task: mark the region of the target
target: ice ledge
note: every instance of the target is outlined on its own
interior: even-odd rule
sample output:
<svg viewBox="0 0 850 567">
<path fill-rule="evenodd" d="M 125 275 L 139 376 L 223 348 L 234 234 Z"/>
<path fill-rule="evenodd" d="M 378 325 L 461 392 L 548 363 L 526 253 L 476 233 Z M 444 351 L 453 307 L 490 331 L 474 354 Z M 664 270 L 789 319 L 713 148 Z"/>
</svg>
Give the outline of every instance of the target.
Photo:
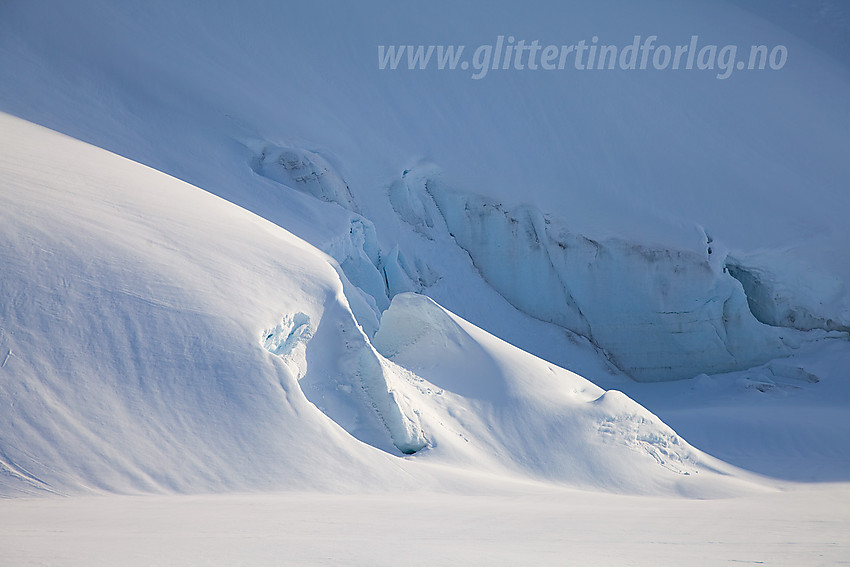
<svg viewBox="0 0 850 567">
<path fill-rule="evenodd" d="M 749 368 L 790 353 L 791 346 L 803 339 L 798 330 L 767 326 L 752 315 L 742 284 L 727 272 L 723 247 L 706 235 L 704 251 L 649 248 L 636 242 L 616 239 L 596 241 L 573 232 L 559 220 L 528 206 L 507 207 L 489 198 L 456 191 L 428 172 L 418 175 L 413 172 L 394 184 L 390 201 L 400 218 L 428 237 L 455 243 L 466 251 L 483 278 L 515 307 L 538 319 L 558 325 L 587 337 L 608 355 L 613 363 L 639 381 L 664 381 Z"/>
</svg>

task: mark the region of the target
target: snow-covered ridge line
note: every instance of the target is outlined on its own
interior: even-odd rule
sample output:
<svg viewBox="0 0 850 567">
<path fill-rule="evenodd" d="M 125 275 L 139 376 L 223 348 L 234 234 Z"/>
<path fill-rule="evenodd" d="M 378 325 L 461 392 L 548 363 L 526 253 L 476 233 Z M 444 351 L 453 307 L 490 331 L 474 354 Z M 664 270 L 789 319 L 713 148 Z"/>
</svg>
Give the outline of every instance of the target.
<svg viewBox="0 0 850 567">
<path fill-rule="evenodd" d="M 691 446 L 658 418 L 624 394 L 614 390 L 605 391 L 580 376 L 521 351 L 452 314 L 426 296 L 409 293 L 396 294 L 373 340 L 376 350 L 407 372 L 397 385 L 406 392 L 428 437 L 428 447 L 416 456 L 441 461 L 466 462 L 471 466 L 490 466 L 556 482 L 592 486 L 604 477 L 608 488 L 638 492 L 653 491 L 652 483 L 672 484 L 682 489 L 726 467 Z M 645 471 L 637 475 L 624 474 L 625 470 Z"/>
<path fill-rule="evenodd" d="M 116 155 L 0 113 L 0 187 L 0 263 L 4 271 L 0 283 L 0 349 L 12 352 L 0 374 L 0 495 L 95 492 L 205 492 L 367 486 L 377 483 L 406 483 L 395 462 L 346 434 L 305 398 L 298 381 L 305 340 L 330 354 L 343 343 L 333 324 L 352 320 L 341 281 L 326 255 L 281 228 L 200 189 Z M 271 350 L 294 357 L 294 364 L 284 363 L 257 344 L 258 322 L 275 320 L 282 313 L 294 314 L 262 336 Z M 326 313 L 328 333 L 310 327 Z"/>
<path fill-rule="evenodd" d="M 610 394 L 581 377 L 505 343 L 418 294 L 398 294 L 383 319 L 374 347 L 355 319 L 346 295 L 347 279 L 334 269 L 333 259 L 284 230 L 198 188 L 105 151 L 2 114 L 0 123 L 11 135 L 0 140 L 0 263 L 5 271 L 0 283 L 0 348 L 13 352 L 0 374 L 0 495 L 29 495 L 35 492 L 148 492 L 185 493 L 266 490 L 377 490 L 440 485 L 456 474 L 477 474 L 613 491 L 713 496 L 753 490 L 745 480 L 713 474 L 719 464 L 686 444 L 656 417 L 624 395 Z"/>
</svg>

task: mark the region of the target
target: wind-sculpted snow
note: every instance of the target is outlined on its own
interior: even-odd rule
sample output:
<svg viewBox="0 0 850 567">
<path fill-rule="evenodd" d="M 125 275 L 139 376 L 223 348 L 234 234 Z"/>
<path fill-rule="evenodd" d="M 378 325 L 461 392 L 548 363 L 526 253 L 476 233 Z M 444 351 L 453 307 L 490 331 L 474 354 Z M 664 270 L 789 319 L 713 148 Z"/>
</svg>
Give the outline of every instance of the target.
<svg viewBox="0 0 850 567">
<path fill-rule="evenodd" d="M 321 201 L 338 205 L 346 211 L 332 211 L 338 221 L 328 233 L 321 235 L 321 242 L 314 242 L 317 246 L 336 260 L 345 276 L 357 289 L 347 290 L 347 294 L 357 293 L 367 302 L 374 315 L 357 312 L 358 321 L 371 336 L 378 326 L 372 323 L 389 305 L 390 299 L 397 293 L 413 291 L 420 292 L 437 281 L 441 277 L 417 255 L 408 260 L 397 244 L 388 251 L 381 249 L 376 228 L 373 222 L 360 214 L 349 188 L 342 178 L 324 158 L 310 151 L 298 148 L 285 149 L 267 145 L 252 165 L 255 172 L 289 189 L 296 189 Z M 390 200 L 396 200 L 391 189 Z"/>
<path fill-rule="evenodd" d="M 320 155 L 305 149 L 293 147 L 285 148 L 267 144 L 250 164 L 256 173 L 276 183 L 282 192 L 293 189 L 327 203 L 336 205 L 344 209 L 330 212 L 325 208 L 324 215 L 332 214 L 340 221 L 333 225 L 334 230 L 321 235 L 321 242 L 314 243 L 335 259 L 347 278 L 358 289 L 350 291 L 362 294 L 373 314 L 364 315 L 359 314 L 362 324 L 374 332 L 374 326 L 370 321 L 389 305 L 386 282 L 381 270 L 381 258 L 375 228 L 372 222 L 362 216 L 347 184 L 333 166 Z"/>
<path fill-rule="evenodd" d="M 715 373 L 751 367 L 790 352 L 785 339 L 798 338 L 795 330 L 770 328 L 752 317 L 741 285 L 726 270 L 723 246 L 706 236 L 704 252 L 650 248 L 639 243 L 612 238 L 599 242 L 574 233 L 557 219 L 526 206 L 508 208 L 491 199 L 447 189 L 437 178 L 426 175 L 407 175 L 390 188 L 390 199 L 400 217 L 417 230 L 437 239 L 447 232 L 468 253 L 483 278 L 511 303 L 529 315 L 583 335 L 607 352 L 613 362 L 638 380 L 649 381 L 689 378 L 700 373 Z"/>
<path fill-rule="evenodd" d="M 599 432 L 602 436 L 603 442 L 622 446 L 649 455 L 661 466 L 679 474 L 687 475 L 698 472 L 698 463 L 692 450 L 672 429 L 646 415 L 646 410 L 620 392 L 610 389 L 592 403 L 606 413 L 599 421 Z"/>
<path fill-rule="evenodd" d="M 652 414 L 620 392 L 606 392 L 576 374 L 543 361 L 509 345 L 448 312 L 425 296 L 414 294 L 398 294 L 385 314 L 373 342 L 381 353 L 411 373 L 414 378 L 406 381 L 429 443 L 427 448 L 418 454 L 425 458 L 517 471 L 536 477 L 585 486 L 604 486 L 616 490 L 644 492 L 657 490 L 661 486 L 689 491 L 689 480 L 698 485 L 701 474 L 711 476 L 712 460 L 694 449 Z"/>
<path fill-rule="evenodd" d="M 398 172 L 423 159 L 440 165 L 455 188 L 486 194 L 516 221 L 517 239 L 508 244 L 512 222 L 479 209 L 474 224 L 522 261 L 508 274 L 478 241 L 482 234 L 457 231 L 482 274 L 513 306 L 591 338 L 621 366 L 648 380 L 763 362 L 776 344 L 743 321 L 723 326 L 723 304 L 733 319 L 743 310 L 712 262 L 713 274 L 699 275 L 702 253 L 691 245 L 698 224 L 729 245 L 743 266 L 775 274 L 760 286 L 766 295 L 781 295 L 775 307 L 756 314 L 765 322 L 839 329 L 850 326 L 848 282 L 848 128 L 847 69 L 797 38 L 785 17 L 787 32 L 765 24 L 767 16 L 694 3 L 672 13 L 663 1 L 620 6 L 621 18 L 607 18 L 607 8 L 595 2 L 578 7 L 563 3 L 533 14 L 517 3 L 494 12 L 482 3 L 451 7 L 456 18 L 441 18 L 441 6 L 404 5 L 392 10 L 341 6 L 331 13 L 314 3 L 208 10 L 191 5 L 115 3 L 4 3 L 0 27 L 0 67 L 11 80 L 0 82 L 1 108 L 146 164 L 238 204 L 332 254 L 353 285 L 345 293 L 368 335 L 376 330 L 378 314 L 399 291 L 423 291 L 456 312 L 484 294 L 455 255 L 399 235 L 384 190 Z M 493 43 L 496 34 L 516 34 L 516 40 L 579 41 L 591 27 L 602 43 L 627 45 L 636 34 L 658 34 L 658 43 L 678 43 L 699 32 L 700 42 L 746 46 L 755 42 L 788 47 L 788 65 L 778 71 L 741 72 L 719 81 L 711 71 L 564 71 L 496 70 L 479 82 L 460 71 L 375 69 L 376 43 L 462 42 Z M 640 314 L 628 302 L 648 299 L 640 293 L 647 264 L 632 243 L 654 252 L 675 251 L 657 266 L 687 267 L 691 299 L 709 305 L 645 305 Z M 550 360 L 557 341 L 513 333 L 515 314 L 496 298 L 489 310 L 475 304 L 463 315 L 525 349 L 547 341 Z M 393 183 L 388 198 L 414 232 L 436 238 L 436 227 L 445 222 L 434 204 L 405 194 L 409 187 Z M 574 269 L 551 242 L 571 243 L 578 256 L 594 253 L 592 241 L 605 248 L 592 276 L 581 282 L 561 272 Z M 836 281 L 834 291 L 792 281 L 795 273 L 810 273 L 812 281 Z M 779 255 L 770 266 L 739 253 L 767 249 Z M 807 262 L 779 273 L 790 246 Z M 554 215 L 548 229 L 533 209 L 521 210 L 520 201 Z M 644 358 L 674 350 L 681 353 L 669 364 Z M 600 314 L 588 306 L 598 298 L 612 312 Z M 558 218 L 563 218 L 572 237 L 561 238 Z M 460 222 L 460 212 L 445 209 L 449 222 Z M 693 353 L 693 344 L 705 339 L 706 353 Z M 621 307 L 614 331 L 603 328 Z M 608 282 L 605 292 L 590 293 L 597 282 Z M 526 20 L 526 31 L 504 29 Z M 633 286 L 613 285 L 614 278 L 637 283 Z M 622 235 L 621 246 L 603 237 Z M 663 328 L 674 332 L 656 341 Z"/>
<path fill-rule="evenodd" d="M 425 296 L 400 293 L 386 313 L 374 341 L 387 357 L 378 353 L 355 318 L 344 292 L 351 284 L 332 267 L 333 259 L 278 227 L 194 187 L 114 155 L 7 116 L 0 117 L 5 132 L 0 153 L 0 261 L 5 269 L 0 284 L 0 347 L 5 353 L 0 373 L 0 494 L 107 492 L 207 492 L 274 489 L 399 489 L 443 482 L 457 472 L 540 479 L 607 490 L 717 495 L 743 487 L 711 473 L 710 459 L 689 447 L 651 414 L 630 400 L 607 393 L 582 378 L 519 350 L 447 312 Z"/>
<path fill-rule="evenodd" d="M 404 487 L 407 477 L 392 458 L 357 441 L 320 412 L 303 394 L 301 385 L 322 377 L 311 373 L 314 358 L 331 364 L 357 362 L 366 343 L 361 335 L 347 359 L 340 324 L 352 335 L 359 333 L 330 258 L 280 228 L 199 189 L 125 159 L 2 114 L 0 165 L 0 263 L 4 267 L 0 285 L 0 350 L 8 354 L 0 370 L 0 494 L 95 491 L 198 492 L 233 490 L 366 487 L 387 482 Z M 391 427 L 395 418 L 385 400 L 375 395 L 377 406 Z M 363 380 L 380 385 L 373 368 L 364 365 Z"/>
</svg>

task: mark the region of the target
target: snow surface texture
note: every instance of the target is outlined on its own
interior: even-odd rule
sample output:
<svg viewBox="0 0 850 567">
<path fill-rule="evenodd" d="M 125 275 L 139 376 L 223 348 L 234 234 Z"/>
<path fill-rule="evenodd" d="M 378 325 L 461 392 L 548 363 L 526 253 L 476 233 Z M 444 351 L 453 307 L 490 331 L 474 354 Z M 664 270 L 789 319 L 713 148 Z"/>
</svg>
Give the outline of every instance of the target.
<svg viewBox="0 0 850 567">
<path fill-rule="evenodd" d="M 714 473 L 732 470 L 689 446 L 662 422 L 620 393 L 605 392 L 584 379 L 522 351 L 453 316 L 423 295 L 397 294 L 375 337 L 376 350 L 354 317 L 332 259 L 282 229 L 194 187 L 124 159 L 8 116 L 2 116 L 1 196 L 3 347 L 8 352 L 2 368 L 0 431 L 0 491 L 5 494 L 99 490 L 196 492 L 266 488 L 399 486 L 435 482 L 430 465 L 619 491 L 713 495 L 756 489 L 753 485 Z M 414 461 L 398 458 L 416 452 Z"/>
<path fill-rule="evenodd" d="M 0 108 L 127 156 L 217 194 L 283 227 L 333 256 L 355 288 L 346 294 L 367 335 L 373 334 L 392 296 L 401 291 L 422 291 L 474 323 L 557 364 L 566 365 L 564 332 L 531 323 L 513 324 L 516 308 L 585 336 L 617 366 L 641 380 L 660 380 L 742 368 L 787 352 L 777 334 L 753 324 L 732 281 L 720 272 L 727 248 L 737 266 L 760 276 L 758 286 L 743 285 L 759 321 L 807 329 L 845 330 L 850 324 L 848 194 L 850 113 L 841 95 L 850 84 L 847 68 L 791 33 L 726 3 L 714 8 L 687 1 L 673 11 L 663 2 L 615 7 L 621 17 L 612 21 L 609 6 L 554 6 L 533 13 L 509 4 L 482 20 L 483 6 L 445 6 L 456 16 L 447 22 L 433 5 L 375 8 L 258 5 L 197 11 L 192 5 L 152 4 L 144 8 L 91 1 L 73 6 L 11 2 L 3 5 L 0 66 L 14 80 L 0 84 Z M 785 45 L 792 55 L 782 72 L 737 73 L 722 82 L 707 72 L 500 73 L 477 82 L 458 72 L 376 70 L 375 44 L 490 42 L 507 28 L 553 42 L 584 38 L 589 28 L 604 41 L 628 43 L 637 32 L 674 43 L 700 32 L 702 42 Z M 429 245 L 398 224 L 385 190 L 402 172 L 424 162 L 437 164 L 466 204 L 496 203 L 525 226 L 514 241 L 494 214 L 468 216 L 448 206 L 444 217 L 472 257 L 472 267 L 444 246 Z M 563 273 L 581 258 L 552 252 L 564 229 L 582 247 L 596 241 L 610 253 L 594 266 L 593 280 Z M 588 306 L 597 281 L 616 305 L 632 300 L 623 326 L 617 310 Z M 523 269 L 497 264 L 498 253 L 482 237 L 492 237 L 524 259 Z M 524 234 L 541 215 L 555 223 L 536 244 Z M 711 273 L 699 274 L 708 246 L 706 232 L 715 240 Z M 525 293 L 533 276 L 543 276 L 539 299 Z M 507 302 L 481 289 L 476 268 Z M 643 259 L 660 254 L 673 255 L 651 270 Z M 672 297 L 663 297 L 659 278 L 671 280 Z M 686 268 L 686 279 L 664 274 L 673 268 Z M 630 275 L 636 285 L 622 290 L 625 271 Z M 321 20 L 320 30 L 297 22 Z M 708 352 L 694 352 L 702 340 Z"/>
<path fill-rule="evenodd" d="M 143 563 L 194 564 L 189 542 L 204 541 L 205 563 L 398 563 L 399 549 L 411 563 L 563 564 L 565 557 L 592 564 L 766 562 L 797 565 L 837 562 L 848 555 L 846 485 L 801 490 L 798 482 L 850 481 L 850 342 L 850 191 L 846 9 L 832 1 L 784 2 L 700 2 L 490 3 L 240 3 L 148 2 L 8 0 L 0 5 L 0 129 L 0 494 L 284 491 L 264 517 L 249 497 L 143 499 L 151 515 L 118 498 L 5 501 L 0 547 L 12 563 L 112 564 L 159 529 L 168 545 L 133 556 Z M 500 33 L 556 45 L 591 38 L 625 46 L 637 33 L 673 46 L 698 33 L 700 43 L 785 45 L 790 58 L 781 72 L 741 72 L 719 81 L 713 72 L 499 72 L 477 82 L 458 72 L 376 70 L 376 45 L 491 44 Z M 610 491 L 703 497 L 766 491 L 758 495 L 710 502 L 576 492 L 561 485 Z M 223 511 L 224 526 L 203 512 L 181 514 L 191 502 Z M 238 536 L 261 542 L 262 551 L 239 556 Z M 51 133 L 8 115 L 47 127 L 107 151 Z M 476 548 L 457 534 L 490 543 Z M 107 531 L 116 548 L 100 546 Z"/>
<path fill-rule="evenodd" d="M 694 474 L 709 462 L 653 415 L 618 391 L 603 391 L 585 379 L 525 353 L 457 318 L 423 295 L 397 294 L 373 340 L 378 351 L 419 378 L 413 385 L 429 400 L 430 411 L 419 411 L 432 449 L 440 458 L 475 463 L 492 461 L 494 466 L 506 464 L 554 480 L 567 480 L 591 487 L 611 470 L 621 470 L 622 449 L 627 449 L 635 457 L 629 466 L 634 474 L 623 488 L 644 491 L 648 489 L 633 482 L 651 478 L 638 471 L 657 465 L 682 476 Z M 577 456 L 590 452 L 596 456 L 591 463 Z M 625 479 L 609 479 L 614 485 Z"/>
<path fill-rule="evenodd" d="M 285 318 L 274 330 L 264 332 L 264 345 L 267 350 L 282 357 L 288 366 L 295 369 L 299 384 L 307 397 L 320 409 L 358 439 L 388 451 L 394 448 L 406 454 L 413 454 L 425 446 L 424 436 L 416 415 L 409 407 L 410 403 L 394 387 L 394 379 L 392 367 L 376 353 L 350 313 L 342 313 L 336 326 L 326 326 L 317 332 L 319 344 L 342 339 L 342 347 L 330 352 L 326 349 L 307 348 L 313 335 L 305 314 Z M 324 334 L 331 335 L 323 342 Z M 387 433 L 392 443 L 387 443 Z"/>
<path fill-rule="evenodd" d="M 481 414 L 469 419 L 475 452 L 454 449 L 437 421 L 449 411 L 427 391 L 449 390 L 405 367 L 402 350 L 389 361 L 370 345 L 394 296 L 403 297 L 389 312 L 404 313 L 405 292 L 423 292 L 459 316 L 534 354 L 628 390 L 622 370 L 649 381 L 769 365 L 773 356 L 808 353 L 812 342 L 847 338 L 821 333 L 848 327 L 847 138 L 846 69 L 797 38 L 729 6 L 617 6 L 623 17 L 612 22 L 608 5 L 532 12 L 517 6 L 494 12 L 485 29 L 468 27 L 482 7 L 452 7 L 458 18 L 447 21 L 412 5 L 372 11 L 342 6 L 330 13 L 320 6 L 200 9 L 191 4 L 133 7 L 92 1 L 74 5 L 4 2 L 0 22 L 0 69 L 15 81 L 0 82 L 0 107 L 144 163 L 254 212 L 269 223 L 207 196 L 183 203 L 170 195 L 199 192 L 168 178 L 159 192 L 138 184 L 139 166 L 53 162 L 64 153 L 13 121 L 3 130 L 8 163 L 4 236 L 9 242 L 5 302 L 3 373 L 38 363 L 46 392 L 34 392 L 23 377 L 3 385 L 16 402 L 2 459 L 16 485 L 166 490 L 334 483 L 345 466 L 334 460 L 319 477 L 306 471 L 344 453 L 369 472 L 354 477 L 376 479 L 409 465 L 386 455 L 417 450 L 416 460 L 478 460 L 505 473 L 557 477 L 530 446 L 528 463 L 512 457 L 517 439 L 480 430 Z M 614 41 L 629 40 L 641 25 L 675 39 L 696 23 L 716 43 L 762 42 L 787 45 L 795 55 L 783 73 L 735 76 L 728 82 L 697 74 L 610 74 L 561 76 L 505 73 L 485 84 L 447 73 L 377 73 L 374 43 L 494 40 L 490 29 L 508 29 L 521 19 L 532 33 L 560 38 L 598 29 Z M 635 462 L 691 463 L 702 459 L 677 450 L 657 420 L 627 408 L 613 395 L 576 406 L 611 417 Z M 94 197 L 95 212 L 72 196 L 99 187 L 88 178 L 101 170 L 116 192 Z M 291 464 L 290 446 L 319 445 L 314 462 L 290 467 L 287 476 L 270 473 Z M 501 399 L 470 404 L 485 414 L 526 399 L 509 388 Z M 324 432 L 321 441 L 282 426 L 294 414 L 309 416 L 301 426 Z M 177 462 L 183 443 L 205 454 L 196 464 Z M 158 376 L 127 390 L 119 376 Z M 428 180 L 442 176 L 450 190 L 423 191 Z M 619 488 L 637 480 L 592 480 L 591 484 Z M 281 239 L 309 252 L 294 262 Z M 201 441 L 207 414 L 223 416 Z M 812 373 L 805 364 L 799 370 L 831 382 L 840 372 Z M 154 474 L 144 455 L 165 454 Z M 331 256 L 321 254 L 274 226 L 283 227 Z M 767 328 L 754 319 L 814 332 Z M 661 466 L 669 486 L 682 476 Z M 129 426 L 138 418 L 156 423 L 142 430 Z M 177 388 L 184 380 L 203 386 L 197 391 Z M 602 440 L 611 427 L 593 419 Z M 134 394 L 150 391 L 152 399 L 136 404 Z M 292 406 L 278 407 L 281 387 Z M 84 376 L 73 389 L 63 376 Z M 81 418 L 74 404 L 92 401 Z M 127 419 L 103 420 L 120 408 Z M 246 424 L 222 407 L 253 418 Z M 375 453 L 348 435 L 384 450 Z M 318 30 L 298 22 L 323 21 Z M 509 250 L 514 267 L 499 260 Z M 58 422 L 39 423 L 42 412 Z M 643 419 L 648 431 L 632 432 Z"/>
<path fill-rule="evenodd" d="M 287 365 L 261 347 L 260 325 L 280 319 L 280 313 L 298 313 L 289 322 L 321 321 L 330 312 L 326 326 L 338 325 L 348 310 L 341 281 L 324 255 L 281 229 L 200 190 L 132 162 L 3 115 L 2 200 L 2 349 L 10 354 L 4 362 L 0 387 L 3 473 L 0 479 L 3 493 L 107 491 L 198 491 L 370 484 L 397 466 L 353 441 L 304 398 L 297 384 L 299 341 L 308 338 L 307 328 L 284 341 L 265 336 L 273 350 L 291 355 L 296 362 Z M 320 323 L 311 342 L 319 341 Z"/>
<path fill-rule="evenodd" d="M 287 149 L 268 146 L 257 159 L 254 169 L 257 173 L 281 184 L 296 188 L 324 201 L 336 203 L 350 211 L 358 212 L 348 186 L 327 161 L 319 155 L 311 152 L 294 148 Z"/>
<path fill-rule="evenodd" d="M 767 565 L 779 567 L 839 565 L 845 562 L 850 544 L 846 528 L 850 518 L 847 487 L 825 486 L 732 499 L 703 500 L 633 497 L 518 485 L 508 487 L 481 481 L 458 492 L 417 492 L 374 494 L 301 494 L 216 495 L 201 497 L 131 497 L 15 500 L 0 502 L 0 545 L 9 564 L 22 567 L 56 565 L 68 567 L 147 567 L 151 565 L 228 567 L 233 565 L 266 566 L 322 566 L 347 565 L 439 567 L 507 567 L 519 565 L 666 566 Z"/>
</svg>

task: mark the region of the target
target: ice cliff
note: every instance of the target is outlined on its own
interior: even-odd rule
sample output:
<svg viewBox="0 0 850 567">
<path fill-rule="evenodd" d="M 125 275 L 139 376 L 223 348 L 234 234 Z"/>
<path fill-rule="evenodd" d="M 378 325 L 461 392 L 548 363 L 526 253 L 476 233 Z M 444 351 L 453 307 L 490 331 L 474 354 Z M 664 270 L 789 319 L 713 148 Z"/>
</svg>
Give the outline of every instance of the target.
<svg viewBox="0 0 850 567">
<path fill-rule="evenodd" d="M 727 252 L 706 234 L 704 250 L 661 249 L 617 238 L 596 241 L 573 232 L 564 223 L 529 206 L 507 207 L 492 199 L 453 190 L 435 176 L 406 175 L 389 188 L 389 198 L 399 217 L 428 238 L 449 238 L 466 251 L 483 278 L 514 306 L 535 318 L 555 324 L 591 339 L 620 368 L 640 381 L 657 381 L 689 378 L 701 373 L 716 373 L 751 367 L 787 353 L 801 336 L 796 331 L 762 324 L 751 312 L 742 284 L 726 268 Z"/>
</svg>

